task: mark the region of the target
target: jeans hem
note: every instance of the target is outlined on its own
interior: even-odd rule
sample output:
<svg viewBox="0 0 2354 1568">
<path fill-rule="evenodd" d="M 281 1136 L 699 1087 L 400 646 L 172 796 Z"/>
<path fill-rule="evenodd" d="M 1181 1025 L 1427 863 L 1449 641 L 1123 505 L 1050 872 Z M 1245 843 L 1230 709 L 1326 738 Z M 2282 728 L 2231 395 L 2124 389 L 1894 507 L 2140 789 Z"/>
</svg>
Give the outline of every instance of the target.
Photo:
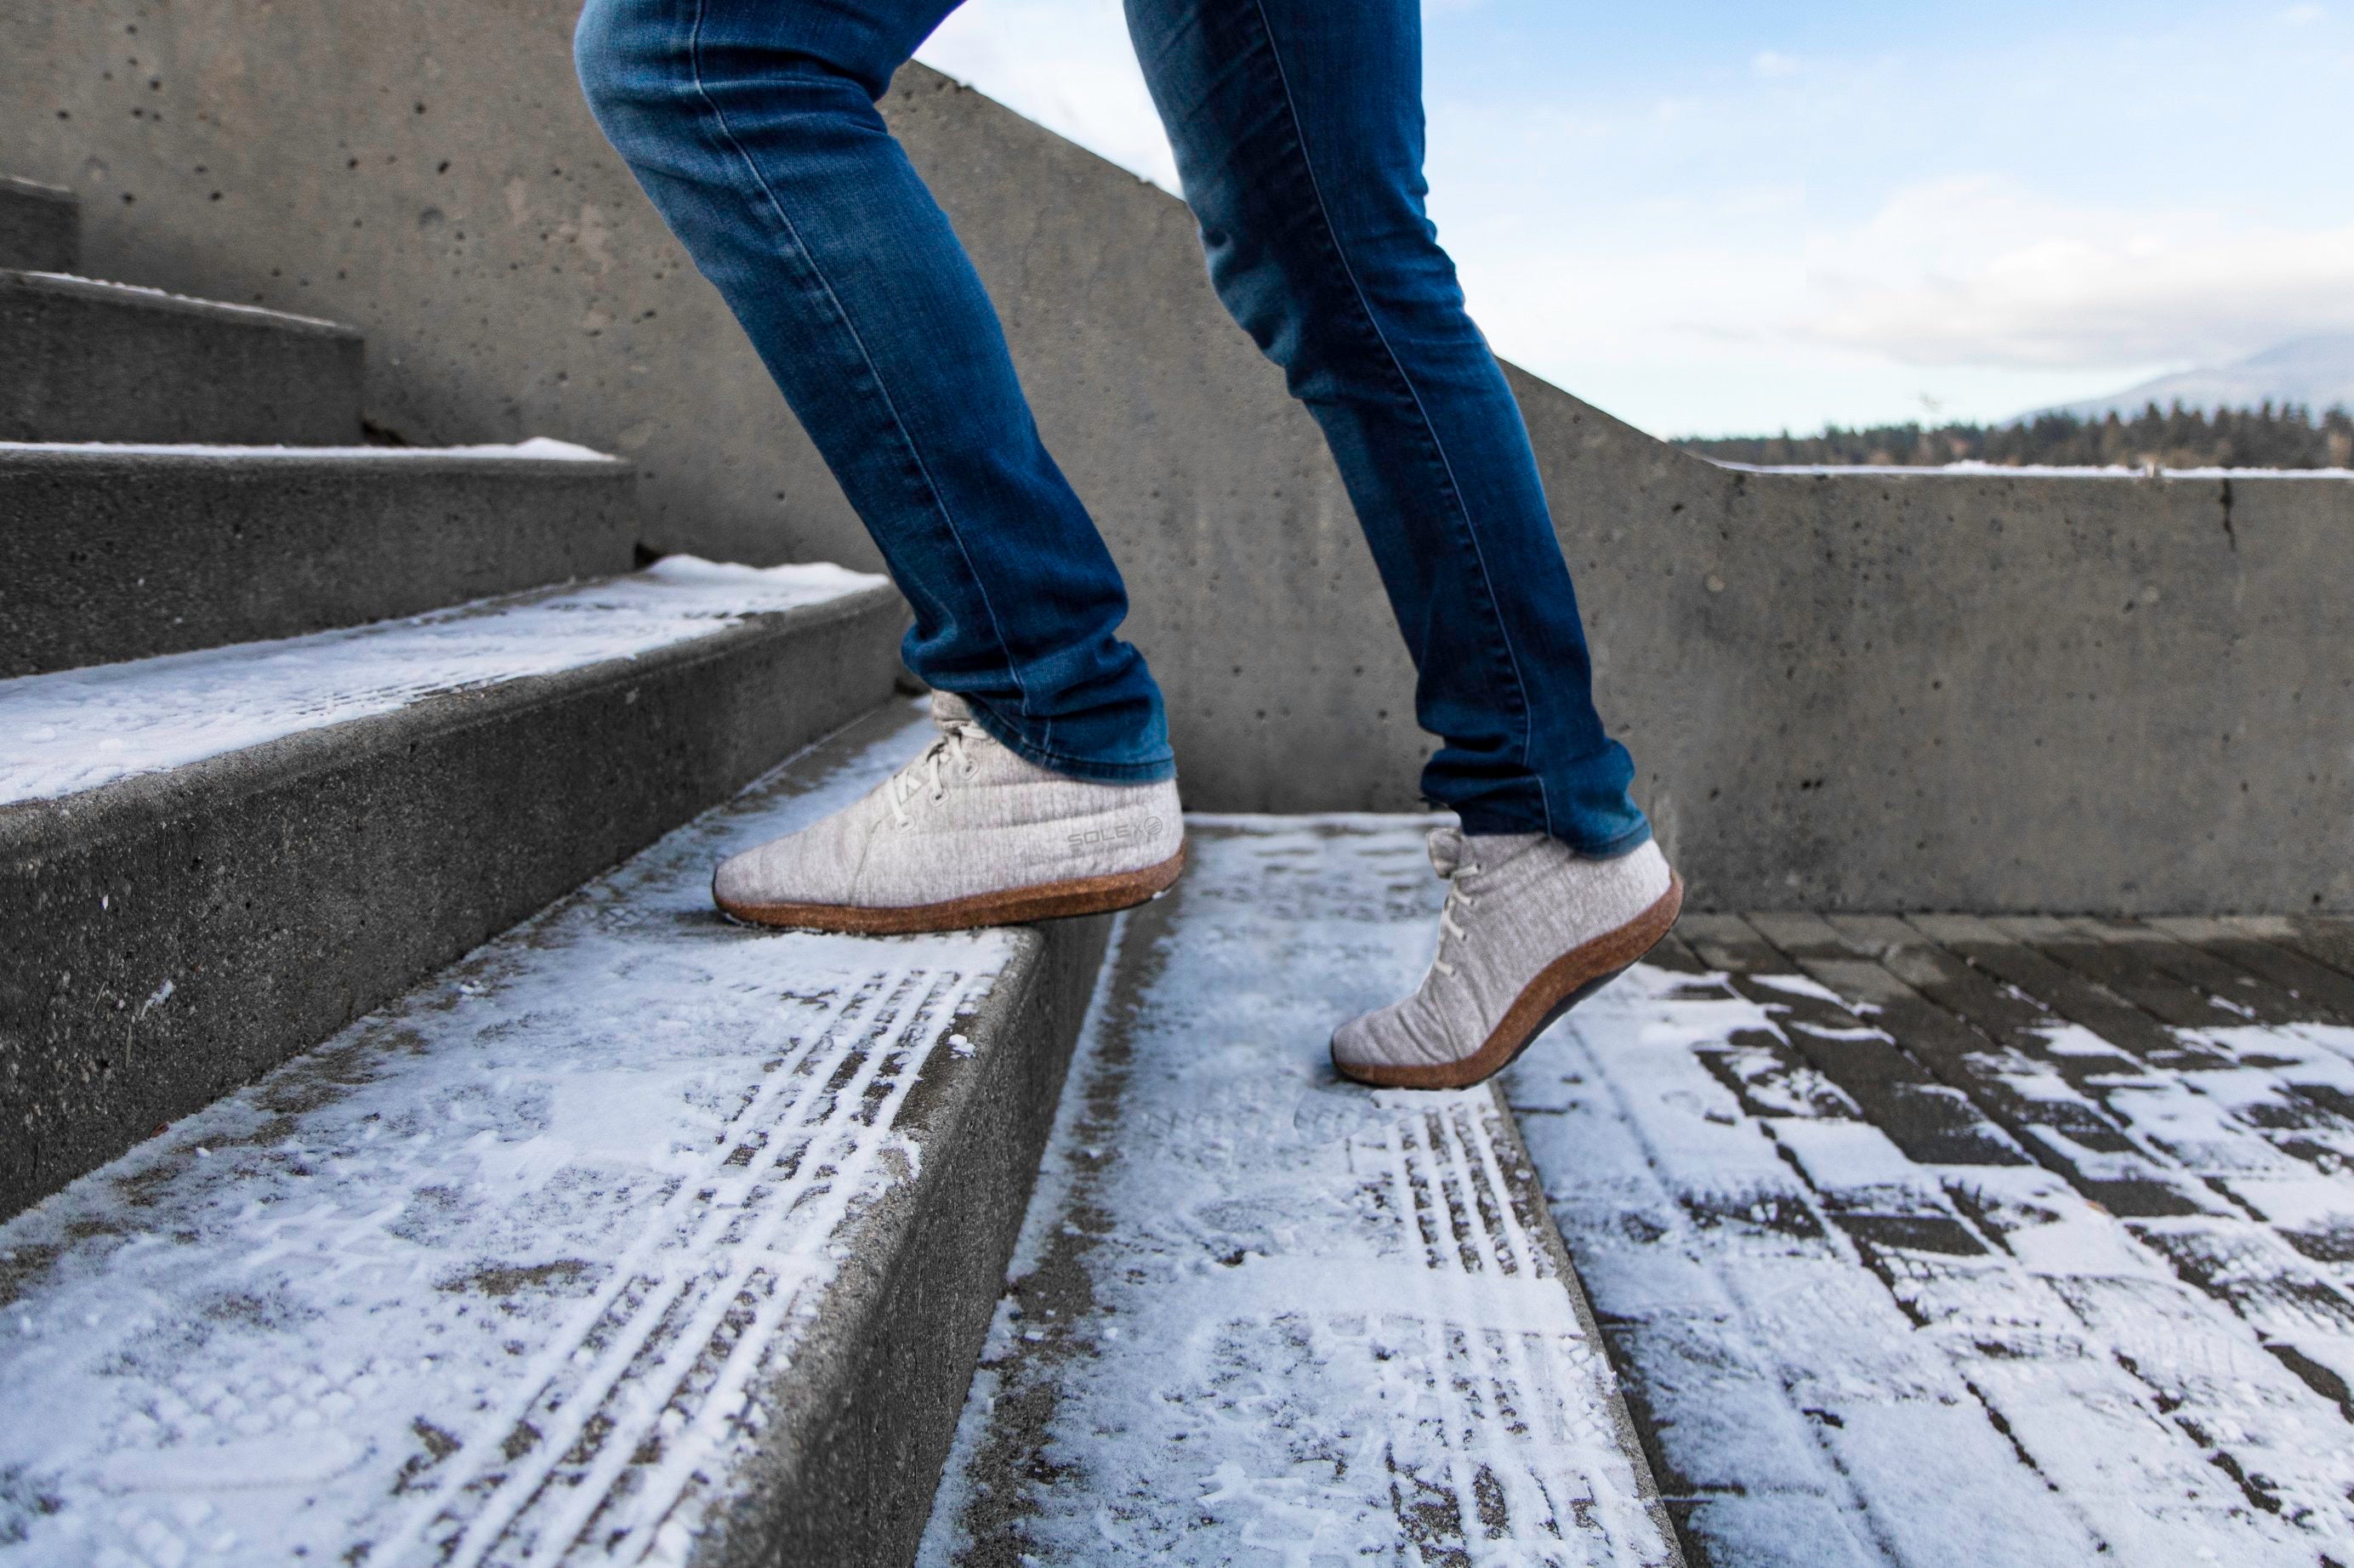
<svg viewBox="0 0 2354 1568">
<path fill-rule="evenodd" d="M 1132 763 L 1108 762 L 1070 757 L 1031 743 L 978 704 L 966 699 L 975 722 L 993 739 L 1036 766 L 1084 781 L 1114 784 L 1142 784 L 1171 780 L 1176 775 L 1173 754 L 1156 759 Z"/>
<path fill-rule="evenodd" d="M 1468 836 L 1496 834 L 1546 833 L 1559 840 L 1583 859 L 1613 860 L 1636 850 L 1654 837 L 1654 829 L 1647 818 L 1638 818 L 1635 825 L 1611 837 L 1593 842 L 1583 842 L 1564 833 L 1551 832 L 1542 824 L 1523 820 L 1510 821 L 1475 810 L 1467 814 L 1461 808 L 1455 808 L 1463 832 Z"/>
</svg>

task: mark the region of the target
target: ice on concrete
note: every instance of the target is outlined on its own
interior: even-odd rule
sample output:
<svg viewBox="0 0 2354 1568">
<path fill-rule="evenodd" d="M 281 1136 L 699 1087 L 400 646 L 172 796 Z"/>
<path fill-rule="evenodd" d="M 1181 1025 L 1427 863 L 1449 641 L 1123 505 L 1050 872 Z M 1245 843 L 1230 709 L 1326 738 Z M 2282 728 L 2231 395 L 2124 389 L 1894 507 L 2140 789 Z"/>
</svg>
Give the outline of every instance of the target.
<svg viewBox="0 0 2354 1568">
<path fill-rule="evenodd" d="M 1190 818 L 1192 866 L 1168 898 L 1122 917 L 992 1331 L 918 1559 L 923 1564 L 1324 1563 L 1646 1564 L 1671 1560 L 1664 1521 L 1647 1501 L 1608 1369 L 1492 1094 L 1373 1093 L 1335 1077 L 1326 1054 L 1334 1022 L 1413 986 L 1430 958 L 1439 887 L 1429 873 L 1417 820 Z"/>
<path fill-rule="evenodd" d="M 244 314 L 292 326 L 329 329 L 342 335 L 357 336 L 357 331 L 348 323 L 251 304 L 201 298 L 154 287 L 91 278 L 73 273 L 38 270 L 25 272 L 22 276 L 73 286 L 73 291 L 100 295 L 117 295 L 194 308 L 207 313 Z"/>
<path fill-rule="evenodd" d="M 343 1034 L 0 1226 L 0 1564 L 504 1563 L 578 1559 L 685 1562 L 704 1520 L 726 1503 L 817 1297 L 836 1272 L 839 1227 L 906 1176 L 922 1152 L 891 1129 L 927 1063 L 984 998 L 1021 938 L 1006 931 L 884 940 L 761 932 L 724 924 L 707 899 L 713 860 L 841 806 L 913 755 L 930 730 L 911 709 L 905 728 L 827 773 L 789 767 Z"/>
<path fill-rule="evenodd" d="M 2077 1026 L 2051 1032 L 2058 1057 L 2113 1056 L 2086 1110 L 2115 1129 L 2130 1156 L 2094 1154 L 2036 1126 L 2045 1164 L 1914 1164 L 1850 1097 L 1808 1090 L 1806 1034 L 1779 1008 L 1753 1006 L 1721 975 L 1640 966 L 1590 1000 L 1535 1045 L 1509 1075 L 1508 1091 L 1582 1277 L 1616 1331 L 1689 1532 L 1715 1561 L 1894 1565 L 2312 1564 L 2339 1559 L 2354 1530 L 2354 1432 L 2328 1382 L 2354 1370 L 2339 1281 L 2205 1181 L 2290 1224 L 2335 1236 L 2347 1128 L 2325 1108 L 2347 1064 L 2307 1027 L 2177 1032 L 2225 1060 L 2219 1071 L 2157 1073 Z M 2083 1196 L 2065 1173 L 2115 1177 L 2105 1160 L 2208 1194 L 2211 1213 L 2125 1221 Z M 2048 1065 L 1989 1044 L 1978 1065 L 2026 1095 L 2081 1095 Z M 1814 980 L 1744 977 L 1769 992 L 1838 1000 Z"/>
<path fill-rule="evenodd" d="M 0 804 L 62 796 L 358 718 L 388 713 L 426 698 L 638 655 L 708 634 L 761 614 L 798 609 L 882 585 L 885 578 L 822 563 L 758 568 L 673 556 L 625 577 L 479 602 L 408 619 L 278 641 L 249 643 L 0 681 L 0 732 L 10 739 L 0 758 Z"/>
<path fill-rule="evenodd" d="M 0 454 L 84 453 L 104 455 L 143 455 L 219 461 L 264 459 L 347 461 L 359 459 L 398 461 L 456 460 L 499 461 L 514 460 L 617 463 L 623 460 L 582 445 L 537 436 L 520 442 L 434 447 L 244 445 L 185 443 L 0 441 Z"/>
</svg>

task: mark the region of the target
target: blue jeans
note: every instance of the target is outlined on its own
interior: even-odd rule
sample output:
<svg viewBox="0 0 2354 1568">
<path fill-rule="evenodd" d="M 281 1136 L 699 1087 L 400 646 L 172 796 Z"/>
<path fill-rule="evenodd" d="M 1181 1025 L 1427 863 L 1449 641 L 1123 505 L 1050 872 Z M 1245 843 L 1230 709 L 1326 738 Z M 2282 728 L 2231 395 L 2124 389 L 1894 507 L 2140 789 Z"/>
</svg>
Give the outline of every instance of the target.
<svg viewBox="0 0 2354 1568">
<path fill-rule="evenodd" d="M 957 0 L 588 0 L 575 42 L 581 79 L 598 121 L 697 264 L 726 298 L 878 546 L 915 614 L 904 657 L 915 674 L 970 699 L 983 727 L 1022 756 L 1067 775 L 1108 781 L 1166 779 L 1174 768 L 1160 694 L 1140 653 L 1116 635 L 1128 606 L 1123 583 L 1091 519 L 1041 441 L 985 290 L 942 214 L 875 109 L 891 78 Z M 1215 291 L 1322 427 L 1416 663 L 1417 720 L 1442 739 L 1422 787 L 1475 832 L 1547 832 L 1595 855 L 1635 848 L 1651 831 L 1628 793 L 1633 764 L 1595 713 L 1585 639 L 1522 418 L 1425 214 L 1418 0 L 1128 0 L 1129 28 L 1197 217 Z"/>
</svg>

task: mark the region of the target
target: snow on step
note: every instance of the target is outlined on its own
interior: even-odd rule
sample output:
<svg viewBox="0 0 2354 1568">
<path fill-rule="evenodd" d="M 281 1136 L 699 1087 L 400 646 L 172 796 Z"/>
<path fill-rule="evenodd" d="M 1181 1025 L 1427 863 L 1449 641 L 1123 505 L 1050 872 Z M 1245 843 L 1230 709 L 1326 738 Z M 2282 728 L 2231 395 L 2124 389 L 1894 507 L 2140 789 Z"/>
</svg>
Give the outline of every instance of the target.
<svg viewBox="0 0 2354 1568">
<path fill-rule="evenodd" d="M 1645 964 L 1584 1004 L 1515 1065 L 1506 1087 L 1584 1280 L 1619 1330 L 1647 1429 L 1655 1432 L 1690 1531 L 1723 1560 L 1926 1564 L 2130 1563 L 2314 1565 L 2354 1531 L 2354 1425 L 2282 1351 L 2349 1370 L 2341 1319 L 2317 1308 L 2332 1294 L 2278 1238 L 2227 1213 L 2127 1222 L 2086 1199 L 2076 1165 L 1909 1162 L 1847 1097 L 1812 1092 L 1802 998 L 1839 999 L 1805 975 L 1751 978 Z M 2194 1186 L 2173 1159 L 2187 1150 L 2215 1158 L 2216 1181 L 2264 1192 L 2289 1223 L 2329 1224 L 2340 1210 L 2312 1171 L 2283 1178 L 2239 1113 L 2343 1065 L 2302 1029 L 2179 1034 L 2238 1060 L 2171 1078 L 2137 1072 L 2118 1048 L 2082 1031 L 2081 1048 L 2126 1064 L 2130 1092 L 2106 1101 L 2140 1160 Z M 2027 1094 L 2049 1070 L 1988 1041 L 1978 1065 Z M 1849 1033 L 1873 1029 L 1861 1007 L 1840 1014 Z"/>
<path fill-rule="evenodd" d="M 1418 819 L 1193 819 L 1189 873 L 1167 898 L 1123 916 L 999 1312 L 918 1561 L 934 1568 L 962 1563 L 1322 1563 L 1352 1561 L 1635 1565 L 1675 1561 L 1626 1431 L 1607 1366 L 1501 1110 L 1491 1094 L 1373 1093 L 1335 1078 L 1325 1053 L 1333 1022 L 1412 986 L 1428 959 L 1437 907 Z"/>
<path fill-rule="evenodd" d="M 0 729 L 11 741 L 0 762 L 0 805 L 65 795 L 328 726 L 393 711 L 420 699 L 636 655 L 713 632 L 759 614 L 797 609 L 878 587 L 885 578 L 822 563 L 755 568 L 673 555 L 628 577 L 476 603 L 403 620 L 273 641 L 249 643 L 0 681 Z"/>
<path fill-rule="evenodd" d="M 14 454 L 38 455 L 154 456 L 223 462 L 270 460 L 311 463 L 325 461 L 542 461 L 612 463 L 623 461 L 584 445 L 537 436 L 519 442 L 436 447 L 343 446 L 247 445 L 215 443 L 99 441 L 77 442 L 0 441 L 0 458 Z"/>
<path fill-rule="evenodd" d="M 1011 932 L 880 940 L 739 930 L 711 913 L 706 884 L 713 859 L 834 810 L 902 762 L 930 732 L 911 712 L 908 725 L 801 794 L 785 768 L 338 1037 L 0 1227 L 0 1563 L 546 1563 L 567 1556 L 681 1562 L 749 1450 L 819 1294 L 836 1271 L 838 1228 L 915 1168 L 923 1152 L 888 1129 L 933 1051 L 974 1049 L 958 1033 L 1017 947 Z"/>
</svg>

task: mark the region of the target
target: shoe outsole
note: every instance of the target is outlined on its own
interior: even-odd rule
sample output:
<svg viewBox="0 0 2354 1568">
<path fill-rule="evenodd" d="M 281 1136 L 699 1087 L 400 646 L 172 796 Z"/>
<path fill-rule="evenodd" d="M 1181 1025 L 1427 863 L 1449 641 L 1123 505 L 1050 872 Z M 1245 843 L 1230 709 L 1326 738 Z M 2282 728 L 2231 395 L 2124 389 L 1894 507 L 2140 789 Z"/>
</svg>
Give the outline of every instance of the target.
<svg viewBox="0 0 2354 1568">
<path fill-rule="evenodd" d="M 1640 959 L 1667 935 L 1678 919 L 1684 894 L 1683 879 L 1671 872 L 1670 887 L 1643 913 L 1626 925 L 1582 945 L 1548 965 L 1525 987 L 1477 1052 L 1453 1063 L 1405 1065 L 1345 1064 L 1334 1054 L 1334 1066 L 1341 1075 L 1375 1088 L 1458 1089 L 1477 1086 L 1510 1065 L 1559 1017 Z"/>
<path fill-rule="evenodd" d="M 739 921 L 772 927 L 858 935 L 906 935 L 1024 924 L 1044 920 L 1111 912 L 1145 903 L 1174 885 L 1183 869 L 1187 853 L 1182 842 L 1176 853 L 1161 863 L 1136 871 L 1044 884 L 923 906 L 886 907 L 787 903 L 731 902 L 714 893 L 714 901 L 725 914 Z"/>
</svg>

